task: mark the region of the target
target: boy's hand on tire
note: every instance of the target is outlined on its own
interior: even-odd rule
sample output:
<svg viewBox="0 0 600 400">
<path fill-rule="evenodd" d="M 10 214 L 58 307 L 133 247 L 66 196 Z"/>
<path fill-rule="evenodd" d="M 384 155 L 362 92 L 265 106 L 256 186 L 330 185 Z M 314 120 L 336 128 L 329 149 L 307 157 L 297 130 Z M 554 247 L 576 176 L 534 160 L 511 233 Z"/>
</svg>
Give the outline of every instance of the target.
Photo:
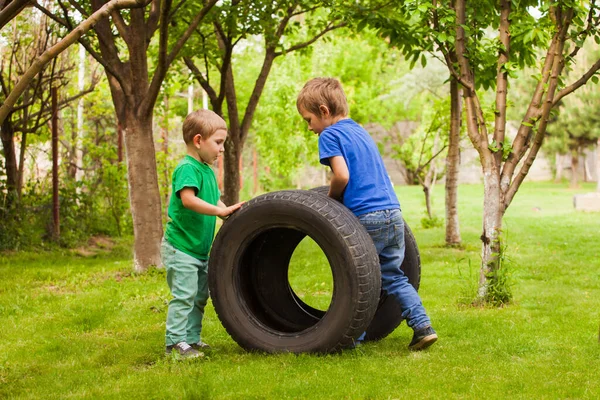
<svg viewBox="0 0 600 400">
<path fill-rule="evenodd" d="M 240 202 L 233 205 L 221 209 L 221 213 L 218 215 L 221 219 L 225 220 L 232 214 L 236 211 L 240 209 L 241 207 L 245 202 Z"/>
</svg>

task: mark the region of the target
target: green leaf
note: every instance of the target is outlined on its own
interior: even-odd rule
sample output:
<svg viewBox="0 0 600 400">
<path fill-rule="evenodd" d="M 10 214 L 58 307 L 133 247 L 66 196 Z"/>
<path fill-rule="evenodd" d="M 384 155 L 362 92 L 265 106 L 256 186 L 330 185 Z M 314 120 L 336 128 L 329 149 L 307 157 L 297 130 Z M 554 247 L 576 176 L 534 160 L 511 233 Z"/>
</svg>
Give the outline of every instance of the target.
<svg viewBox="0 0 600 400">
<path fill-rule="evenodd" d="M 357 31 L 359 32 L 363 30 L 366 26 L 367 24 L 367 20 L 365 19 L 361 19 L 357 26 Z"/>
<path fill-rule="evenodd" d="M 591 77 L 591 81 L 595 84 L 598 84 L 599 80 L 598 76 L 595 75 Z"/>
</svg>

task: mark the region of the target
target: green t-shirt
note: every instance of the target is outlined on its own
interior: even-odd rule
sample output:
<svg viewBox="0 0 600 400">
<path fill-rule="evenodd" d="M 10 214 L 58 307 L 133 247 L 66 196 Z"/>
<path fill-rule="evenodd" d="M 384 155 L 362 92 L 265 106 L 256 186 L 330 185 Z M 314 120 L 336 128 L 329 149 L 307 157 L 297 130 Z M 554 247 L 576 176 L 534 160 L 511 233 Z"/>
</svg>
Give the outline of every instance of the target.
<svg viewBox="0 0 600 400">
<path fill-rule="evenodd" d="M 200 260 L 207 260 L 215 232 L 216 217 L 197 213 L 184 207 L 180 197 L 180 191 L 184 188 L 189 187 L 194 189 L 197 197 L 213 205 L 217 205 L 220 195 L 215 175 L 212 169 L 209 165 L 202 163 L 187 154 L 174 170 L 172 177 L 172 192 L 169 204 L 167 225 L 165 235 L 166 240 L 177 249 Z"/>
</svg>

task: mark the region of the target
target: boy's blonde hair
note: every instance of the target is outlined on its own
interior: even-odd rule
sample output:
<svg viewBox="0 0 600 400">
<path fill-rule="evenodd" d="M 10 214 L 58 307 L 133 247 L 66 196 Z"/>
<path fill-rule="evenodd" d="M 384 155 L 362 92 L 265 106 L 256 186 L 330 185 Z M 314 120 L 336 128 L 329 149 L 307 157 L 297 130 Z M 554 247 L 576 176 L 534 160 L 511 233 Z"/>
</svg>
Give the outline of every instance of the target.
<svg viewBox="0 0 600 400">
<path fill-rule="evenodd" d="M 329 110 L 332 117 L 341 116 L 347 116 L 349 111 L 346 97 L 340 82 L 337 79 L 324 77 L 321 77 L 312 79 L 306 83 L 300 92 L 297 99 L 297 108 L 299 112 L 301 108 L 317 116 L 321 115 L 320 106 L 325 105 Z"/>
<path fill-rule="evenodd" d="M 188 114 L 183 124 L 183 138 L 186 144 L 191 144 L 195 135 L 200 134 L 203 139 L 207 139 L 215 132 L 220 129 L 224 129 L 227 130 L 226 122 L 217 114 L 210 110 L 201 109 Z"/>
</svg>

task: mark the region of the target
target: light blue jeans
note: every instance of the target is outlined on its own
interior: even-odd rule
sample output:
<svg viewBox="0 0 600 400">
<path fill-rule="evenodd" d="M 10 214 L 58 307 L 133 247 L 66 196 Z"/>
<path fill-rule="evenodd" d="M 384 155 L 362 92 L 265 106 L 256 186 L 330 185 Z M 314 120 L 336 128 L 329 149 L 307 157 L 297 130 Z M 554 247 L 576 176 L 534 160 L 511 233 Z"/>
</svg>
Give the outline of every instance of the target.
<svg viewBox="0 0 600 400">
<path fill-rule="evenodd" d="M 405 253 L 404 223 L 400 209 L 392 209 L 372 212 L 358 216 L 358 218 L 373 240 L 379 257 L 382 281 L 382 289 L 398 301 L 402 312 L 402 316 L 413 330 L 418 330 L 432 325 L 418 294 L 400 267 L 404 259 Z"/>
<path fill-rule="evenodd" d="M 175 248 L 167 241 L 163 239 L 161 249 L 162 260 L 167 272 L 167 281 L 173 298 L 169 302 L 166 325 L 166 346 L 184 342 L 190 344 L 199 343 L 205 307 L 209 296 L 207 275 L 208 261 L 200 260 L 185 253 Z"/>
</svg>

